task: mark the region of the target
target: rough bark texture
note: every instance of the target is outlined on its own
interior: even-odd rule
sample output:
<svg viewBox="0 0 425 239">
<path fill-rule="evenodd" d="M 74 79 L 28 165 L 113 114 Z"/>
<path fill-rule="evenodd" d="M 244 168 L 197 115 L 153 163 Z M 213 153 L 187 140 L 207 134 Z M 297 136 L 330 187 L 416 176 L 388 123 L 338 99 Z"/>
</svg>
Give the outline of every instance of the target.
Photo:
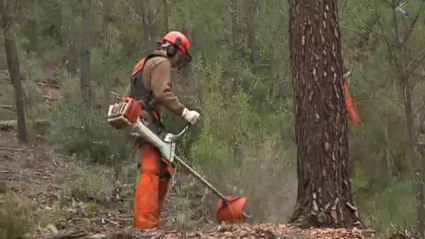
<svg viewBox="0 0 425 239">
<path fill-rule="evenodd" d="M 84 16 L 84 22 L 83 45 L 83 55 L 81 69 L 81 80 L 80 85 L 81 89 L 82 97 L 86 106 L 89 108 L 91 107 L 91 89 L 90 85 L 91 65 L 91 24 L 92 20 L 91 11 L 92 0 L 87 0 L 82 2 L 84 9 L 83 18 Z"/>
<path fill-rule="evenodd" d="M 15 98 L 17 113 L 18 129 L 18 133 L 19 141 L 23 143 L 27 142 L 27 131 L 25 114 L 23 94 L 24 94 L 21 80 L 19 58 L 18 60 L 16 39 L 14 26 L 15 28 L 14 13 L 16 1 L 7 1 L 7 4 L 2 0 L 2 25 L 4 32 L 5 36 L 5 40 L 4 45 L 5 45 L 8 68 L 15 91 Z"/>
<path fill-rule="evenodd" d="M 298 192 L 297 205 L 291 222 L 303 227 L 307 226 L 324 227 L 345 227 L 362 226 L 352 199 L 350 178 L 351 168 L 348 155 L 347 122 L 344 103 L 343 80 L 343 62 L 341 52 L 341 38 L 337 13 L 337 5 L 335 0 L 319 0 L 315 1 L 303 0 L 290 0 L 291 13 L 290 18 L 290 39 L 292 79 L 295 93 L 295 125 L 298 156 Z"/>
</svg>

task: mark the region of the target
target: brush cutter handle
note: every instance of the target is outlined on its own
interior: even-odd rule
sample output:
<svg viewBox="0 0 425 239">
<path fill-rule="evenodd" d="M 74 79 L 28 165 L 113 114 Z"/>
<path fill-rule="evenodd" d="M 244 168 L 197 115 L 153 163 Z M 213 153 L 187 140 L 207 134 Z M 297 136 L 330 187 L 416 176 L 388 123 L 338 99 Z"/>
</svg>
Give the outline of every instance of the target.
<svg viewBox="0 0 425 239">
<path fill-rule="evenodd" d="M 164 138 L 164 142 L 169 143 L 175 144 L 175 143 L 183 138 L 186 134 L 189 128 L 189 125 L 187 125 L 182 131 L 177 134 L 167 133 Z"/>
<path fill-rule="evenodd" d="M 173 141 L 175 142 L 180 140 L 185 136 L 188 131 L 190 125 L 187 125 L 182 131 L 175 135 L 174 134 Z"/>
</svg>

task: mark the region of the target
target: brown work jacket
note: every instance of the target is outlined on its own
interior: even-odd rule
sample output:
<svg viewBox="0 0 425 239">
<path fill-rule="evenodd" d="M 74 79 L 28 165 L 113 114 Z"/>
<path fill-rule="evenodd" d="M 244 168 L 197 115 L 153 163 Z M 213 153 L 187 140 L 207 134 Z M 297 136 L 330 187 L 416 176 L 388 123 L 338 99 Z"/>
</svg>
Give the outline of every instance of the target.
<svg viewBox="0 0 425 239">
<path fill-rule="evenodd" d="M 170 62 L 167 57 L 154 56 L 146 61 L 143 68 L 143 82 L 146 90 L 151 91 L 153 96 L 149 103 L 150 106 L 159 110 L 160 112 L 164 107 L 170 111 L 174 114 L 180 116 L 184 110 L 185 106 L 181 103 L 179 101 L 172 91 L 172 87 L 171 74 L 172 67 Z M 124 97 L 130 96 L 131 92 L 131 87 L 130 83 L 125 90 Z M 164 52 L 158 51 L 154 51 L 154 54 L 160 54 L 166 56 Z M 143 58 L 139 62 L 143 61 Z"/>
</svg>

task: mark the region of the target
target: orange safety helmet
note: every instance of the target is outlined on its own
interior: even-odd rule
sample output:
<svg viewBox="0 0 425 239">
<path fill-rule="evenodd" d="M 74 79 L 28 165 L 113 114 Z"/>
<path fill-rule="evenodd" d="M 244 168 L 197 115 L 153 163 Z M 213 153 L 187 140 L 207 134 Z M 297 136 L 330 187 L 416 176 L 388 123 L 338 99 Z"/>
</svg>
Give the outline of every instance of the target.
<svg viewBox="0 0 425 239">
<path fill-rule="evenodd" d="M 169 43 L 173 45 L 179 49 L 185 54 L 187 58 L 185 59 L 184 60 L 185 64 L 189 63 L 190 62 L 192 58 L 188 51 L 188 50 L 190 46 L 190 42 L 187 36 L 186 36 L 182 33 L 178 31 L 169 31 L 161 40 L 165 43 Z"/>
</svg>

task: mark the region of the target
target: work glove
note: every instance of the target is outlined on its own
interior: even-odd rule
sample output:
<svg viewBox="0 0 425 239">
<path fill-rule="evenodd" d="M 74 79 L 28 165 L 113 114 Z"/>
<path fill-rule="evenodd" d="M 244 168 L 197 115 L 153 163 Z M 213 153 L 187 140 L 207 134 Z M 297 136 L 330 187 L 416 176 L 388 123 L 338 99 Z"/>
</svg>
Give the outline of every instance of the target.
<svg viewBox="0 0 425 239">
<path fill-rule="evenodd" d="M 194 125 L 200 118 L 200 113 L 194 110 L 189 110 L 186 108 L 185 108 L 181 116 L 184 119 L 189 123 L 192 125 Z"/>
</svg>

